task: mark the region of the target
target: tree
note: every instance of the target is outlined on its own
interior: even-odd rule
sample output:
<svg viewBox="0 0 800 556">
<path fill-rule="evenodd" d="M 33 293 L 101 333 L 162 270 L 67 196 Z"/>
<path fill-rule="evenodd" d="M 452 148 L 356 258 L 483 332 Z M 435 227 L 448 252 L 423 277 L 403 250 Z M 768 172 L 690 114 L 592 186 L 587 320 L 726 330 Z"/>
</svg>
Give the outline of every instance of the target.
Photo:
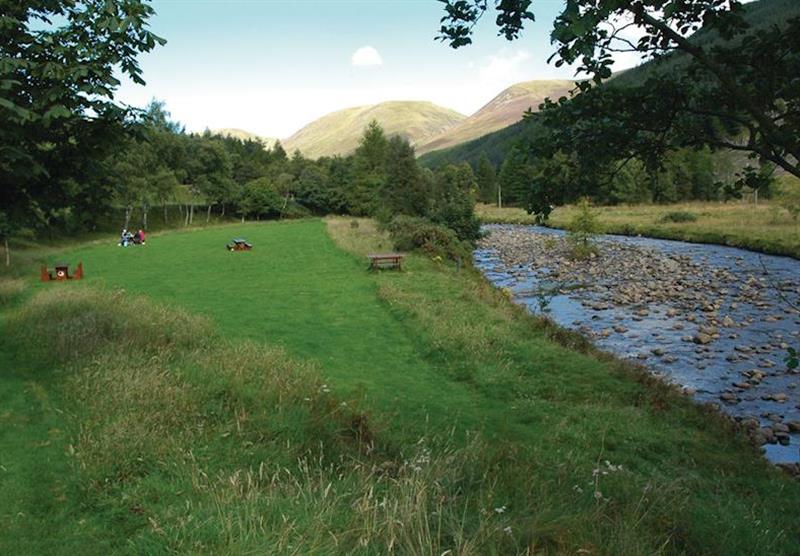
<svg viewBox="0 0 800 556">
<path fill-rule="evenodd" d="M 459 239 L 471 241 L 476 240 L 480 234 L 480 223 L 474 213 L 475 197 L 477 186 L 471 166 L 466 162 L 459 165 L 448 165 L 440 169 L 435 175 L 433 196 L 430 217 L 432 221 L 443 225 L 453 230 Z"/>
<path fill-rule="evenodd" d="M 374 120 L 368 124 L 353 157 L 353 169 L 352 182 L 347 195 L 350 212 L 355 215 L 371 215 L 375 212 L 377 193 L 386 181 L 386 157 L 388 146 L 388 142 L 380 125 Z"/>
<path fill-rule="evenodd" d="M 520 205 L 525 201 L 528 195 L 528 191 L 532 183 L 532 172 L 526 156 L 519 148 L 513 148 L 502 164 L 498 180 L 499 187 L 502 200 L 498 200 L 498 204 L 515 205 Z"/>
<path fill-rule="evenodd" d="M 476 172 L 476 177 L 478 192 L 478 197 L 481 202 L 486 203 L 493 203 L 497 201 L 497 179 L 495 167 L 491 162 L 485 152 L 483 152 L 478 162 Z"/>
<path fill-rule="evenodd" d="M 235 189 L 235 182 L 231 179 L 232 167 L 231 160 L 221 140 L 206 134 L 206 135 L 194 137 L 190 144 L 190 151 L 187 166 L 187 182 L 192 193 L 196 196 L 201 195 L 205 197 L 207 205 L 207 221 L 210 220 L 211 205 L 228 203 L 233 200 Z M 191 223 L 194 204 L 191 203 L 189 221 Z"/>
<path fill-rule="evenodd" d="M 397 214 L 404 214 L 410 216 L 423 216 L 427 213 L 430 195 L 417 164 L 414 149 L 406 139 L 395 136 L 389 140 L 387 148 L 385 165 L 386 169 L 386 177 L 380 185 L 378 193 L 378 204 L 377 215 L 383 220 L 387 222 Z"/>
<path fill-rule="evenodd" d="M 254 216 L 259 220 L 261 216 L 270 217 L 276 217 L 280 215 L 284 202 L 282 198 L 268 178 L 259 178 L 246 184 L 238 201 L 237 205 L 243 221 L 248 216 Z"/>
<path fill-rule="evenodd" d="M 577 130 L 577 136 L 600 138 L 601 142 L 571 142 L 578 153 L 592 153 L 582 148 L 602 144 L 601 154 L 612 152 L 616 160 L 642 159 L 649 167 L 660 163 L 669 149 L 705 146 L 743 151 L 756 158 L 776 164 L 796 176 L 800 176 L 800 89 L 793 80 L 800 70 L 800 16 L 784 22 L 780 16 L 761 27 L 748 24 L 747 13 L 760 7 L 744 7 L 738 0 L 622 0 L 602 2 L 595 0 L 568 0 L 555 21 L 552 36 L 556 46 L 555 65 L 576 64 L 578 71 L 591 79 L 578 83 L 578 95 L 545 104 L 549 126 L 567 136 Z M 456 48 L 470 43 L 473 27 L 489 6 L 486 0 L 444 0 L 446 10 L 439 37 Z M 668 66 L 668 71 L 655 72 L 642 84 L 625 87 L 593 87 L 612 76 L 613 52 L 634 52 L 656 61 L 655 67 Z M 497 4 L 499 31 L 509 39 L 517 38 L 527 21 L 532 21 L 531 0 L 503 0 Z M 635 43 L 626 37 L 633 28 L 642 35 Z M 555 149 L 564 149 L 566 141 L 559 141 Z"/>
<path fill-rule="evenodd" d="M 329 176 L 324 166 L 319 164 L 308 163 L 302 171 L 296 183 L 295 200 L 313 212 L 319 214 L 324 214 L 335 212 L 339 209 L 340 202 L 336 195 L 329 184 Z"/>
<path fill-rule="evenodd" d="M 0 66 L 0 203 L 10 221 L 28 225 L 44 224 L 60 214 L 74 213 L 82 218 L 105 207 L 110 197 L 104 184 L 109 168 L 105 163 L 108 153 L 124 138 L 126 110 L 113 104 L 113 96 L 119 81 L 115 74 L 117 70 L 137 83 L 144 83 L 136 56 L 166 42 L 147 30 L 147 20 L 154 13 L 150 6 L 139 0 L 63 1 L 23 0 L 3 3 L 0 36 L 2 59 Z"/>
</svg>

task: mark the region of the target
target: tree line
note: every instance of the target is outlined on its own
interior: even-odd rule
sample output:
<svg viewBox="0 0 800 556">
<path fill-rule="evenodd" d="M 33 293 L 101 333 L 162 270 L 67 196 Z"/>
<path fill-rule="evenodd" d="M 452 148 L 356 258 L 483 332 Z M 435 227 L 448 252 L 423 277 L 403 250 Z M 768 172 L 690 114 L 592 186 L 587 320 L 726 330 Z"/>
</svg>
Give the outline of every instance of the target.
<svg viewBox="0 0 800 556">
<path fill-rule="evenodd" d="M 574 64 L 582 79 L 569 97 L 545 101 L 538 112 L 526 114 L 529 125 L 522 140 L 505 157 L 496 189 L 510 202 L 526 206 L 530 212 L 546 217 L 551 207 L 589 194 L 600 202 L 662 201 L 721 198 L 740 194 L 743 188 L 767 192 L 774 168 L 800 178 L 800 90 L 795 77 L 800 69 L 800 11 L 792 0 L 771 0 L 745 5 L 737 0 L 622 0 L 615 2 L 568 0 L 553 23 L 554 65 Z M 445 7 L 439 38 L 457 48 L 471 43 L 475 25 L 493 5 L 481 0 L 443 0 Z M 518 38 L 526 23 L 533 20 L 530 0 L 509 0 L 495 3 L 499 32 L 510 40 Z M 616 52 L 634 52 L 648 62 L 611 80 Z M 732 162 L 740 167 L 733 177 L 726 167 Z M 628 37 L 631 28 L 640 32 L 637 41 Z"/>
<path fill-rule="evenodd" d="M 220 217 L 235 215 L 242 219 L 292 218 L 312 215 L 341 214 L 375 217 L 387 224 L 398 215 L 421 217 L 452 228 L 460 238 L 470 240 L 477 237 L 478 225 L 473 213 L 477 184 L 469 164 L 443 167 L 435 172 L 418 166 L 413 148 L 404 137 L 387 137 L 377 121 L 371 122 L 364 131 L 358 147 L 352 155 L 306 159 L 299 150 L 289 156 L 279 142 L 267 147 L 259 141 L 242 139 L 210 133 L 188 134 L 176 123 L 170 121 L 162 103 L 153 101 L 142 113 L 125 142 L 109 161 L 109 176 L 114 194 L 110 199 L 125 210 L 125 226 L 135 206 L 139 208 L 145 225 L 150 208 L 162 206 L 164 222 L 168 220 L 166 206 L 179 204 L 185 225 L 193 221 L 197 207 L 204 207 L 206 221 L 214 214 Z"/>
<path fill-rule="evenodd" d="M 114 101 L 119 74 L 144 85 L 137 57 L 167 42 L 147 28 L 154 9 L 140 0 L 118 0 L 103 2 L 23 0 L 4 4 L 0 34 L 0 236 L 8 247 L 8 238 L 47 232 L 74 233 L 108 227 L 109 216 L 122 212 L 117 227 L 131 227 L 134 209 L 141 214 L 141 226 L 148 227 L 157 210 L 166 224 L 173 225 L 168 208 L 178 206 L 183 224 L 192 224 L 199 206 L 205 210 L 205 217 L 272 218 L 334 213 L 376 217 L 387 227 L 398 215 L 422 220 L 425 224 L 418 229 L 430 232 L 428 225 L 446 227 L 457 240 L 471 240 L 478 236 L 478 224 L 473 212 L 476 189 L 475 177 L 468 165 L 452 166 L 433 172 L 418 166 L 413 149 L 405 139 L 386 136 L 375 121 L 368 126 L 357 150 L 350 156 L 307 160 L 298 151 L 289 157 L 279 143 L 267 148 L 261 143 L 206 133 L 188 134 L 179 123 L 172 122 L 162 103 L 153 101 L 145 110 L 122 106 Z"/>
</svg>

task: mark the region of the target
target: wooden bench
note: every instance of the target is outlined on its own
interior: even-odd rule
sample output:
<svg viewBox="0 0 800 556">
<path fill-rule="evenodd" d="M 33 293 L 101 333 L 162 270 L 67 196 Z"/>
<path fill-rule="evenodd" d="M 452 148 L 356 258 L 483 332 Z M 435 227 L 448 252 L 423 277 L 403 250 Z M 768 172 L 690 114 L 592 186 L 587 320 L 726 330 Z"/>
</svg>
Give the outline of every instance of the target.
<svg viewBox="0 0 800 556">
<path fill-rule="evenodd" d="M 395 268 L 402 271 L 402 261 L 405 255 L 398 253 L 386 253 L 384 254 L 369 254 L 368 257 L 370 261 L 370 269 L 375 270 L 387 268 Z"/>
</svg>

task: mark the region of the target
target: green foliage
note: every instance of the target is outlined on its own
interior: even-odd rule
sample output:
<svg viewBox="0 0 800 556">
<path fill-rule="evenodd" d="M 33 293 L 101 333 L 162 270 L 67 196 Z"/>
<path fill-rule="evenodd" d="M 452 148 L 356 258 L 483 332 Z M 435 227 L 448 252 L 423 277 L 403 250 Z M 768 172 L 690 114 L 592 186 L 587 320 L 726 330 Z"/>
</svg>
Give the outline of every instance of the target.
<svg viewBox="0 0 800 556">
<path fill-rule="evenodd" d="M 457 166 L 449 165 L 437 171 L 434 180 L 432 203 L 429 215 L 432 221 L 453 230 L 459 239 L 471 242 L 479 238 L 480 234 L 480 223 L 474 213 L 476 182 L 475 177 L 469 164 L 464 163 Z"/>
<path fill-rule="evenodd" d="M 495 167 L 483 152 L 477 163 L 477 168 L 475 172 L 478 192 L 478 200 L 484 203 L 497 203 L 497 177 Z"/>
<path fill-rule="evenodd" d="M 385 166 L 386 175 L 378 190 L 376 214 L 381 221 L 387 222 L 397 215 L 423 216 L 427 213 L 430 196 L 430 189 L 429 184 L 425 179 L 416 161 L 414 150 L 407 140 L 396 136 L 389 140 L 386 151 Z"/>
<path fill-rule="evenodd" d="M 143 84 L 137 56 L 165 42 L 149 31 L 146 25 L 154 10 L 140 0 L 119 0 L 112 2 L 46 2 L 25 0 L 3 3 L 0 42 L 3 46 L 0 64 L 0 184 L 0 205 L 18 226 L 42 227 L 63 221 L 63 215 L 69 214 L 89 227 L 96 222 L 99 214 L 107 208 L 112 196 L 107 181 L 109 170 L 103 159 L 118 147 L 125 137 L 124 122 L 126 111 L 112 102 L 121 75 Z"/>
<path fill-rule="evenodd" d="M 567 239 L 571 247 L 571 253 L 574 258 L 581 259 L 596 255 L 598 251 L 597 247 L 592 240 L 599 230 L 596 215 L 592 209 L 588 198 L 584 197 L 579 200 L 577 207 L 577 211 L 570 223 L 569 232 Z"/>
<path fill-rule="evenodd" d="M 259 219 L 263 217 L 270 218 L 274 218 L 280 215 L 285 202 L 284 198 L 280 195 L 271 181 L 267 178 L 260 178 L 250 182 L 245 185 L 237 202 L 239 208 L 239 212 L 243 218 L 250 217 L 255 217 Z"/>
<path fill-rule="evenodd" d="M 526 156 L 521 150 L 515 148 L 510 151 L 509 155 L 502 164 L 498 179 L 500 192 L 501 204 L 513 206 L 523 204 L 528 197 L 528 193 L 533 179 L 533 171 Z"/>
<path fill-rule="evenodd" d="M 780 182 L 777 187 L 776 202 L 787 211 L 796 223 L 800 218 L 800 184 L 795 180 L 792 181 L 786 180 Z"/>
<path fill-rule="evenodd" d="M 295 189 L 295 201 L 316 214 L 340 213 L 345 203 L 342 191 L 330 186 L 330 177 L 326 166 L 317 164 L 308 164 L 300 173 Z"/>
<path fill-rule="evenodd" d="M 348 206 L 351 213 L 355 215 L 372 215 L 376 209 L 377 195 L 379 190 L 385 186 L 386 176 L 386 159 L 388 147 L 388 142 L 379 124 L 374 120 L 369 124 L 362 137 L 359 146 L 354 152 L 352 182 L 347 193 Z"/>
<path fill-rule="evenodd" d="M 709 2 L 703 0 L 645 3 L 634 0 L 599 2 L 592 0 L 570 0 L 553 22 L 556 66 L 577 64 L 577 72 L 589 75 L 591 79 L 577 83 L 578 95 L 555 102 L 546 100 L 541 118 L 552 133 L 547 142 L 553 150 L 574 150 L 597 167 L 633 156 L 641 157 L 652 170 L 661 164 L 666 152 L 682 147 L 731 148 L 774 163 L 800 178 L 800 142 L 800 121 L 796 117 L 800 103 L 800 91 L 793 82 L 800 62 L 800 14 L 795 3 L 785 2 L 787 12 L 772 18 L 769 25 L 759 25 L 763 20 L 758 11 L 769 2 L 745 8 L 739 1 Z M 441 34 L 455 48 L 469 43 L 473 27 L 489 4 L 446 0 Z M 654 60 L 649 65 L 663 70 L 646 71 L 643 83 L 611 81 L 610 86 L 594 87 L 611 77 L 615 51 L 629 51 Z M 527 20 L 533 18 L 529 0 L 502 1 L 497 25 L 505 36 L 515 38 Z M 623 34 L 632 26 L 642 32 L 636 44 Z M 619 20 L 631 21 L 625 26 L 615 26 Z"/>
<path fill-rule="evenodd" d="M 400 215 L 392 219 L 388 226 L 395 248 L 401 251 L 420 251 L 432 257 L 439 257 L 454 260 L 468 260 L 470 252 L 470 245 L 459 240 L 454 231 L 449 228 L 424 218 Z"/>
</svg>

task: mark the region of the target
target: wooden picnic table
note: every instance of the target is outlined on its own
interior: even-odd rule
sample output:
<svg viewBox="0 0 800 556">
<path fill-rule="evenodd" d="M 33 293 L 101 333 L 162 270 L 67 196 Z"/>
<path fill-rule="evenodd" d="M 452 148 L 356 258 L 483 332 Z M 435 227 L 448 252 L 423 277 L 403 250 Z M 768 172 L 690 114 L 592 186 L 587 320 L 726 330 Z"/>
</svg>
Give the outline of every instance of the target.
<svg viewBox="0 0 800 556">
<path fill-rule="evenodd" d="M 370 269 L 375 270 L 385 268 L 397 268 L 398 270 L 402 270 L 402 261 L 404 257 L 404 254 L 398 253 L 384 253 L 380 254 L 367 254 L 370 261 Z"/>
</svg>

